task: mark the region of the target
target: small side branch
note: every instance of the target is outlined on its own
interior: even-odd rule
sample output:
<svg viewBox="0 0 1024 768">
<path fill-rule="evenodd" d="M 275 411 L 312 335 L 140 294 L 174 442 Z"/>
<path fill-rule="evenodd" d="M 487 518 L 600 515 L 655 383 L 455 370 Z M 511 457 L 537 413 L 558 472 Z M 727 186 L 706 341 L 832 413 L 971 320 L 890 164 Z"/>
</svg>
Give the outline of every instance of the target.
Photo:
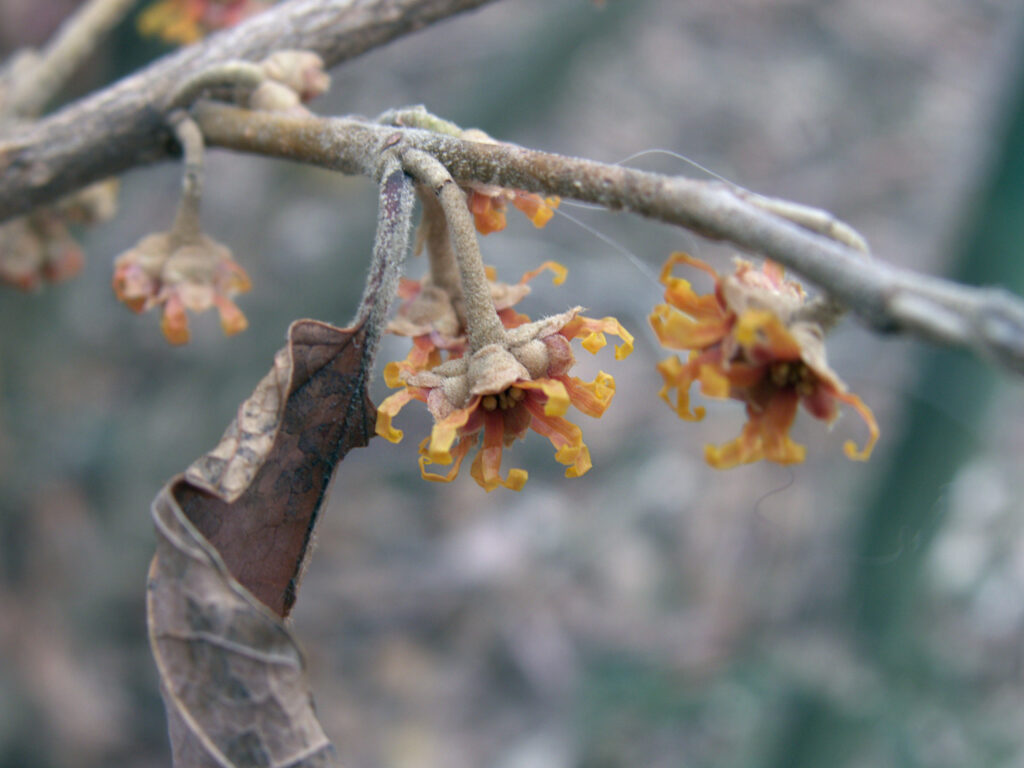
<svg viewBox="0 0 1024 768">
<path fill-rule="evenodd" d="M 22 66 L 4 94 L 0 108 L 5 115 L 11 117 L 31 118 L 41 113 L 83 61 L 91 54 L 109 31 L 121 20 L 134 4 L 136 0 L 90 0 L 63 24 L 54 38 L 39 55 L 27 54 L 30 58 Z"/>
<path fill-rule="evenodd" d="M 510 144 L 474 142 L 447 135 L 353 119 L 301 117 L 253 112 L 202 101 L 193 111 L 209 143 L 237 150 L 295 160 L 350 173 L 368 173 L 364 158 L 375 156 L 374 148 L 400 142 L 407 159 L 415 149 L 439 161 L 458 183 L 473 181 L 575 199 L 685 227 L 697 233 L 770 258 L 795 271 L 858 316 L 868 326 L 880 332 L 906 332 L 933 342 L 966 348 L 1006 368 L 1024 374 L 1024 301 L 999 289 L 970 287 L 919 274 L 867 258 L 847 226 L 800 206 L 749 198 L 749 193 L 726 184 L 658 174 L 527 149 Z"/>
</svg>

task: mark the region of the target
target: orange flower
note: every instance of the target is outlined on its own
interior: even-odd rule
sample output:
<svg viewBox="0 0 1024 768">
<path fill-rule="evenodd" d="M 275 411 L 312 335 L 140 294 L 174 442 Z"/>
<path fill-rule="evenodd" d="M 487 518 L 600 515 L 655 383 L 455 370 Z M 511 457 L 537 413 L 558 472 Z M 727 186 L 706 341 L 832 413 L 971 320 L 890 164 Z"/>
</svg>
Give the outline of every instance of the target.
<svg viewBox="0 0 1024 768">
<path fill-rule="evenodd" d="M 531 429 L 548 438 L 556 449 L 555 459 L 567 466 L 566 477 L 579 477 L 591 468 L 591 458 L 579 427 L 563 418 L 570 404 L 589 416 L 601 417 L 616 391 L 613 377 L 601 371 L 591 383 L 567 375 L 575 360 L 568 341 L 584 335 L 587 349 L 597 349 L 605 345 L 604 333 L 612 333 L 624 339 L 615 356 L 620 360 L 632 351 L 632 338 L 613 317 L 597 320 L 578 316 L 578 308 L 566 313 L 508 330 L 506 345 L 490 344 L 471 356 L 451 359 L 429 371 L 421 371 L 405 377 L 404 389 L 388 397 L 379 407 L 376 432 L 393 443 L 402 440 L 403 433 L 392 426 L 392 420 L 410 400 L 424 401 L 436 421 L 430 436 L 419 445 L 421 474 L 427 480 L 449 482 L 455 478 L 467 454 L 480 442 L 480 448 L 471 467 L 471 476 L 488 492 L 500 486 L 520 491 L 528 476 L 525 470 L 512 468 L 503 479 L 501 472 L 502 451 Z M 427 471 L 428 464 L 453 464 L 445 476 Z"/>
<path fill-rule="evenodd" d="M 466 349 L 464 330 L 455 308 L 458 297 L 452 297 L 445 290 L 434 284 L 428 276 L 419 281 L 401 279 L 397 294 L 403 301 L 388 328 L 388 332 L 413 338 L 413 346 L 405 360 L 388 363 L 384 370 L 385 382 L 392 387 L 402 386 L 403 378 L 416 372 L 433 368 L 441 363 L 441 352 L 446 351 L 449 359 L 463 356 Z M 552 261 L 548 261 L 523 275 L 516 284 L 499 283 L 494 268 L 487 268 L 492 300 L 504 325 L 510 328 L 529 322 L 529 318 L 516 312 L 511 308 L 530 292 L 529 282 L 545 270 L 554 272 L 553 283 L 558 285 L 565 281 L 567 271 L 564 266 Z"/>
<path fill-rule="evenodd" d="M 468 206 L 473 215 L 476 228 L 480 234 L 485 235 L 503 230 L 506 226 L 506 209 L 509 202 L 526 215 L 536 228 L 543 228 L 553 216 L 560 202 L 557 196 L 542 197 L 534 193 L 475 182 L 470 182 L 464 189 L 467 195 Z M 461 138 L 482 143 L 493 144 L 497 142 L 484 131 L 471 128 L 461 132 Z"/>
<path fill-rule="evenodd" d="M 137 25 L 140 33 L 145 36 L 157 36 L 167 43 L 185 45 L 194 43 L 212 31 L 233 26 L 240 21 L 265 9 L 269 4 L 255 0 L 159 0 L 146 8 L 138 18 Z"/>
<path fill-rule="evenodd" d="M 553 216 L 560 202 L 560 198 L 553 196 L 543 198 L 539 195 L 519 190 L 512 190 L 494 186 L 473 183 L 466 189 L 469 208 L 474 217 L 474 223 L 479 234 L 485 235 L 503 230 L 507 226 L 506 209 L 508 201 L 525 214 L 535 227 L 543 228 Z"/>
<path fill-rule="evenodd" d="M 850 440 L 843 447 L 850 459 L 867 460 L 880 433 L 873 414 L 860 398 L 850 393 L 826 361 L 822 326 L 798 314 L 807 301 L 801 285 L 785 279 L 781 266 L 767 260 L 759 272 L 749 262 L 738 259 L 736 273 L 723 277 L 705 263 L 681 253 L 672 253 L 661 274 L 667 304 L 658 305 L 649 319 L 661 343 L 672 349 L 691 350 L 686 363 L 674 356 L 657 365 L 664 382 L 660 394 L 684 420 L 702 420 L 704 408 L 690 409 L 689 389 L 697 381 L 704 396 L 735 399 L 745 403 L 748 420 L 738 438 L 720 446 L 705 446 L 705 458 L 711 466 L 723 469 L 764 459 L 784 464 L 804 461 L 806 450 L 788 436 L 800 403 L 814 417 L 831 424 L 839 415 L 839 402 L 852 406 L 869 426 L 869 440 L 861 450 Z M 714 294 L 697 296 L 688 281 L 671 276 L 673 267 L 680 262 L 705 272 L 715 280 Z M 674 404 L 670 395 L 677 391 Z"/>
<path fill-rule="evenodd" d="M 38 290 L 44 282 L 58 282 L 76 275 L 84 264 L 83 252 L 53 209 L 44 208 L 29 215 L 0 225 L 0 280 L 24 291 Z"/>
<path fill-rule="evenodd" d="M 247 275 L 240 265 L 233 260 L 228 249 L 205 235 L 200 235 L 192 242 L 184 243 L 168 232 L 146 236 L 133 248 L 120 255 L 115 262 L 113 289 L 118 299 L 136 313 L 158 306 L 163 306 L 161 328 L 167 341 L 175 345 L 188 343 L 190 336 L 186 311 L 201 312 L 215 306 L 219 311 L 223 332 L 229 336 L 247 329 L 247 319 L 231 298 L 235 295 L 250 290 L 251 284 Z"/>
<path fill-rule="evenodd" d="M 88 225 L 96 224 L 110 219 L 116 212 L 118 180 L 107 180 L 92 184 L 58 201 L 55 205 L 40 208 L 27 215 L 0 225 L 0 282 L 11 284 L 25 291 L 37 290 L 46 282 L 60 282 L 76 275 L 84 265 L 84 253 L 68 230 L 68 223 Z"/>
</svg>

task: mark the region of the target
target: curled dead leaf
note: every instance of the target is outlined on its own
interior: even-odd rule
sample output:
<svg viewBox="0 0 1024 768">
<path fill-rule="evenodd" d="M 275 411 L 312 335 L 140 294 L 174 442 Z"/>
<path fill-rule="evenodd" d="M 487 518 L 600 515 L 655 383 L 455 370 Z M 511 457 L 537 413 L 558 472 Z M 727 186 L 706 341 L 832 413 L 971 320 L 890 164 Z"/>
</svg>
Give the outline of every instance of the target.
<svg viewBox="0 0 1024 768">
<path fill-rule="evenodd" d="M 229 768 L 247 766 L 286 766 L 317 768 L 337 765 L 337 755 L 316 718 L 304 663 L 299 647 L 283 622 L 234 580 L 220 556 L 184 515 L 167 486 L 154 502 L 153 515 L 158 534 L 157 553 L 150 566 L 147 594 L 147 619 L 150 641 L 168 714 L 169 731 L 175 768 Z"/>
<path fill-rule="evenodd" d="M 216 549 L 233 576 L 276 614 L 286 616 L 293 605 L 320 508 L 334 469 L 350 448 L 366 445 L 373 432 L 376 413 L 365 392 L 367 346 L 362 328 L 341 329 L 310 319 L 291 324 L 286 347 L 277 353 L 272 368 L 241 407 L 216 448 L 190 465 L 184 476 L 171 484 L 169 492 L 190 522 Z"/>
</svg>

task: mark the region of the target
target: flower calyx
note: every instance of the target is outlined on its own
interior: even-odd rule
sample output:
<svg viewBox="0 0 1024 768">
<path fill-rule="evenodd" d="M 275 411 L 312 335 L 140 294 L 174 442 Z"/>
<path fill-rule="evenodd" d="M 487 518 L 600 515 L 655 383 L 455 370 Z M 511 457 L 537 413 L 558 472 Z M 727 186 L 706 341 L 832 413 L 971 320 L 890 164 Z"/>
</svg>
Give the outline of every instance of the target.
<svg viewBox="0 0 1024 768">
<path fill-rule="evenodd" d="M 387 329 L 388 333 L 413 338 L 413 347 L 405 360 L 388 364 L 384 370 L 385 381 L 392 387 L 401 386 L 404 381 L 400 374 L 435 368 L 441 361 L 441 353 L 445 352 L 450 358 L 461 357 L 468 349 L 464 321 L 464 307 L 461 291 L 453 295 L 453 290 L 437 285 L 429 275 L 419 280 L 404 279 L 399 283 L 398 294 L 402 302 Z M 563 283 L 568 272 L 563 265 L 549 261 L 523 275 L 517 283 L 499 282 L 494 268 L 486 268 L 490 297 L 503 325 L 507 328 L 514 328 L 530 321 L 528 317 L 511 308 L 531 292 L 529 282 L 547 269 L 553 273 L 553 283 L 557 285 Z"/>
</svg>

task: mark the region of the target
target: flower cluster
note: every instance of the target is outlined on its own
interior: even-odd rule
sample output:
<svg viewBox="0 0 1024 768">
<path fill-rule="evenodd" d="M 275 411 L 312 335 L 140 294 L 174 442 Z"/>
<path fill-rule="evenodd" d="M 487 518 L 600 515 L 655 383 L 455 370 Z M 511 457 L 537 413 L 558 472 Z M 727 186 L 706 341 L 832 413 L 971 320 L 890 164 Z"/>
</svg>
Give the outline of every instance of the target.
<svg viewBox="0 0 1024 768">
<path fill-rule="evenodd" d="M 806 297 L 800 285 L 785 278 L 781 267 L 767 260 L 760 271 L 747 261 L 738 260 L 735 273 L 723 277 L 708 265 L 685 254 L 675 252 L 666 263 L 661 276 L 667 303 L 657 306 L 649 319 L 660 341 L 668 348 L 691 351 L 686 363 L 673 356 L 658 365 L 664 384 L 660 394 L 684 420 L 703 419 L 704 408 L 690 409 L 689 389 L 697 381 L 704 396 L 735 399 L 745 403 L 748 421 L 737 439 L 720 446 L 705 446 L 707 463 L 721 469 L 764 459 L 784 464 L 804 461 L 806 449 L 788 437 L 800 403 L 814 417 L 831 424 L 838 416 L 840 402 L 853 407 L 865 421 L 870 434 L 867 444 L 860 450 L 849 440 L 843 448 L 850 459 L 867 460 L 878 437 L 878 426 L 870 409 L 848 389 L 826 362 L 823 328 L 806 311 Z M 716 283 L 711 295 L 697 295 L 688 281 L 671 276 L 674 266 L 681 263 L 707 273 Z"/>
<path fill-rule="evenodd" d="M 44 282 L 58 282 L 74 276 L 80 271 L 84 263 L 84 256 L 81 248 L 68 229 L 69 224 L 93 225 L 109 219 L 116 213 L 118 184 L 116 180 L 107 180 L 89 186 L 65 198 L 54 206 L 40 208 L 25 216 L 0 225 L 0 281 L 28 291 L 38 290 Z"/>
<path fill-rule="evenodd" d="M 268 7 L 271 3 L 261 0 L 158 0 L 143 11 L 138 18 L 137 24 L 139 32 L 144 36 L 158 37 L 168 44 L 187 45 L 194 43 L 213 31 L 230 27 Z"/>
<path fill-rule="evenodd" d="M 471 355 L 457 356 L 428 370 L 399 373 L 405 388 L 387 398 L 378 408 L 377 433 L 396 443 L 404 434 L 392 426 L 393 417 L 412 399 L 425 403 L 436 421 L 430 436 L 419 445 L 421 473 L 426 480 L 453 481 L 466 455 L 478 444 L 482 444 L 471 466 L 471 476 L 488 492 L 500 486 L 520 491 L 528 476 L 524 469 L 511 469 L 503 479 L 501 472 L 502 450 L 532 430 L 548 438 L 556 450 L 555 459 L 567 466 L 566 477 L 579 477 L 591 468 L 590 454 L 579 427 L 564 418 L 570 404 L 588 416 L 601 417 L 616 391 L 613 378 L 601 371 L 591 383 L 568 374 L 575 361 L 569 341 L 584 336 L 584 347 L 595 352 L 606 344 L 605 333 L 612 333 L 624 339 L 615 356 L 623 359 L 632 350 L 632 338 L 613 317 L 597 320 L 581 316 L 578 309 L 507 330 L 505 343 L 487 345 Z M 444 476 L 427 470 L 430 464 L 453 464 Z"/>
<path fill-rule="evenodd" d="M 473 215 L 476 228 L 479 233 L 485 235 L 503 230 L 507 226 L 506 215 L 507 204 L 511 202 L 513 206 L 525 214 L 535 227 L 543 228 L 553 216 L 560 202 L 560 198 L 553 196 L 543 198 L 537 194 L 472 182 L 466 188 L 470 210 Z"/>
<path fill-rule="evenodd" d="M 245 330 L 247 323 L 245 316 L 232 300 L 236 294 L 248 291 L 251 285 L 245 271 L 232 258 L 229 249 L 202 234 L 184 241 L 173 232 L 150 234 L 116 259 L 113 280 L 113 289 L 118 299 L 135 312 L 142 312 L 158 306 L 162 307 L 161 329 L 168 342 L 177 345 L 187 343 L 190 337 L 186 310 L 201 312 L 215 306 L 219 311 L 223 332 L 229 336 Z"/>
<path fill-rule="evenodd" d="M 509 189 L 477 182 L 471 182 L 464 187 L 470 211 L 473 215 L 475 227 L 480 234 L 485 235 L 504 230 L 507 225 L 506 210 L 509 203 L 522 212 L 537 228 L 543 228 L 553 216 L 560 202 L 560 198 L 553 196 L 543 198 L 539 195 L 521 190 Z M 466 129 L 459 135 L 465 139 L 485 143 L 495 143 L 494 139 L 480 129 Z"/>
</svg>

